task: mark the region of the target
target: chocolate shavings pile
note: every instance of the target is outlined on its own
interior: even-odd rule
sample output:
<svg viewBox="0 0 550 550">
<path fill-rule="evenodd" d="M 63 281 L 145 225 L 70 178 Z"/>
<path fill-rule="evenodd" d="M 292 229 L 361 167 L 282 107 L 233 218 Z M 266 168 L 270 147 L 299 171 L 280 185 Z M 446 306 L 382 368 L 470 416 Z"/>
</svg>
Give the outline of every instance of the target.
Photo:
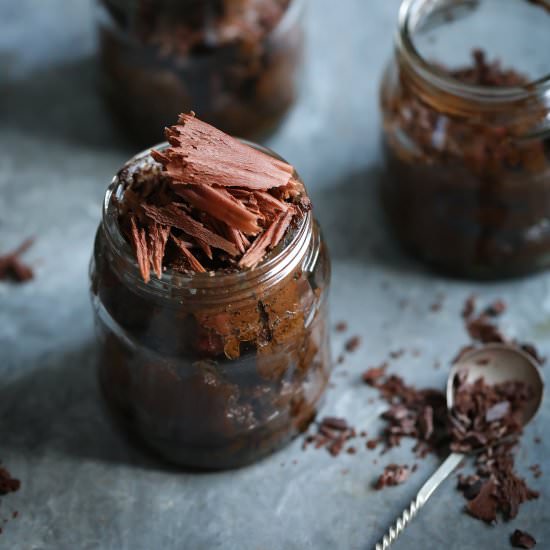
<svg viewBox="0 0 550 550">
<path fill-rule="evenodd" d="M 390 408 L 381 416 L 386 422 L 380 437 L 385 449 L 399 445 L 402 437 L 410 437 L 416 440 L 415 450 L 418 455 L 422 456 L 431 451 L 442 453 L 448 452 L 449 447 L 454 451 L 465 452 L 482 447 L 486 447 L 475 459 L 475 474 L 467 476 L 459 475 L 458 487 L 468 501 L 467 510 L 472 516 L 490 523 L 496 521 L 499 512 L 506 521 L 515 517 L 522 502 L 538 498 L 538 493 L 529 488 L 524 480 L 514 472 L 514 451 L 522 431 L 520 419 L 524 408 L 531 396 L 531 390 L 523 383 L 515 381 L 489 386 L 482 379 L 469 384 L 461 376 L 456 381 L 457 387 L 453 412 L 448 417 L 445 395 L 441 391 L 430 389 L 418 389 L 408 385 L 398 376 L 386 374 L 387 364 L 378 367 L 369 368 L 363 375 L 364 382 L 378 390 L 381 397 L 390 404 Z M 467 330 L 474 340 L 485 342 L 505 342 L 524 350 L 541 363 L 541 358 L 532 344 L 522 344 L 506 339 L 492 320 L 505 311 L 506 307 L 503 301 L 496 301 L 476 316 L 475 298 L 471 297 L 465 303 L 463 314 Z M 388 475 L 385 471 L 377 484 L 379 488 L 391 484 L 383 481 L 396 470 L 392 465 Z M 473 345 L 460 352 L 459 357 L 466 351 L 477 347 Z M 374 444 L 366 446 L 371 449 L 376 447 L 377 440 L 371 440 Z"/>
<path fill-rule="evenodd" d="M 521 414 L 532 396 L 531 390 L 525 383 L 513 381 L 492 385 L 486 384 L 482 378 L 468 384 L 462 376 L 458 376 L 456 380 L 455 398 L 449 419 L 452 436 L 451 449 L 457 452 L 468 452 L 485 447 L 477 457 L 475 463 L 476 475 L 459 478 L 458 487 L 469 501 L 467 505 L 468 512 L 475 517 L 489 523 L 496 521 L 499 511 L 506 520 L 516 517 L 520 506 L 523 502 L 537 498 L 539 494 L 528 487 L 523 479 L 518 477 L 514 470 L 514 449 L 522 432 Z"/>
<path fill-rule="evenodd" d="M 32 269 L 21 261 L 20 257 L 31 247 L 33 240 L 31 239 L 26 239 L 18 248 L 11 252 L 4 255 L 0 256 L 0 280 L 11 279 L 17 282 L 25 282 L 33 278 L 34 274 Z"/>
<path fill-rule="evenodd" d="M 123 231 L 133 246 L 143 279 L 149 282 L 151 270 L 161 279 L 164 264 L 177 271 L 205 272 L 209 269 L 235 268 L 239 269 L 252 268 L 262 260 L 266 252 L 276 247 L 283 238 L 291 223 L 311 207 L 302 183 L 296 179 L 293 167 L 286 163 L 244 144 L 191 115 L 180 115 L 178 124 L 166 129 L 165 134 L 171 146 L 163 151 L 153 151 L 151 156 L 162 166 L 162 171 L 135 173 L 119 205 L 119 221 Z M 128 176 L 122 170 L 120 178 Z"/>
</svg>

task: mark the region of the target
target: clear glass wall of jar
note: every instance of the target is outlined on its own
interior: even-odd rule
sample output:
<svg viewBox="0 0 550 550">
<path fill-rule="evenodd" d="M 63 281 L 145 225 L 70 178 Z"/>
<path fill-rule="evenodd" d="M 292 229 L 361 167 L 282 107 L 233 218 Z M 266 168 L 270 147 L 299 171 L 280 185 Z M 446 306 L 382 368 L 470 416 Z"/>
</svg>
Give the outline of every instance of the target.
<svg viewBox="0 0 550 550">
<path fill-rule="evenodd" d="M 129 135 L 146 145 L 162 141 L 162 129 L 171 122 L 175 113 L 194 111 L 204 120 L 230 134 L 253 139 L 263 138 L 275 129 L 294 102 L 298 93 L 304 48 L 303 15 L 305 0 L 159 0 L 97 0 L 99 7 L 100 60 L 103 92 L 108 104 Z"/>
<path fill-rule="evenodd" d="M 550 265 L 550 75 L 550 31 L 550 14 L 541 6 L 522 0 L 407 0 L 402 4 L 394 56 L 386 71 L 381 88 L 384 153 L 387 172 L 382 185 L 382 200 L 393 230 L 405 247 L 430 264 L 451 274 L 479 278 L 496 278 L 524 274 Z"/>
<path fill-rule="evenodd" d="M 309 212 L 292 233 L 254 269 L 232 273 L 196 274 L 191 276 L 167 272 L 162 279 L 143 283 L 131 249 L 119 230 L 116 203 L 122 192 L 120 180 L 116 176 L 105 197 L 103 218 L 97 233 L 91 268 L 91 292 L 100 347 L 98 370 L 101 390 L 112 416 L 124 427 L 169 460 L 184 466 L 215 469 L 241 466 L 271 453 L 307 427 L 315 415 L 328 382 L 331 366 L 327 302 L 330 279 L 330 260 L 317 223 Z M 131 163 L 149 155 L 147 150 Z"/>
</svg>

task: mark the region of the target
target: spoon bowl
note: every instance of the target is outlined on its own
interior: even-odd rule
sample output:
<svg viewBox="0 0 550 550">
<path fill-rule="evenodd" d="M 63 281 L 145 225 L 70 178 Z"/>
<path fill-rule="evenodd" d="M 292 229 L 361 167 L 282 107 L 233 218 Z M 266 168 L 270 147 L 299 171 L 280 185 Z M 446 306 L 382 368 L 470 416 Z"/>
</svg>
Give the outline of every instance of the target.
<svg viewBox="0 0 550 550">
<path fill-rule="evenodd" d="M 518 381 L 524 383 L 532 389 L 532 397 L 523 410 L 523 425 L 527 424 L 536 414 L 542 402 L 544 385 L 540 371 L 534 358 L 518 348 L 507 344 L 487 344 L 480 348 L 468 352 L 454 365 L 449 374 L 446 391 L 447 406 L 449 410 L 453 407 L 456 377 L 461 373 L 465 373 L 467 383 L 473 383 L 482 377 L 489 386 L 509 381 Z"/>
</svg>

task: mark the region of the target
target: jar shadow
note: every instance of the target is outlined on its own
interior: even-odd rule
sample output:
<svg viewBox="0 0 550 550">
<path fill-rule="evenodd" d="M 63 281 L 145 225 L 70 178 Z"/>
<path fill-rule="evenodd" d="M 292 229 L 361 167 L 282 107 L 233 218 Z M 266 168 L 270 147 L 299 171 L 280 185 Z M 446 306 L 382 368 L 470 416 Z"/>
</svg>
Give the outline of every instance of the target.
<svg viewBox="0 0 550 550">
<path fill-rule="evenodd" d="M 16 132 L 50 142 L 54 141 L 69 145 L 80 145 L 98 150 L 118 150 L 130 152 L 136 149 L 117 128 L 111 119 L 100 95 L 97 62 L 94 57 L 89 56 L 70 63 L 53 66 L 41 71 L 35 71 L 21 79 L 3 79 L 0 83 L 0 120 L 2 120 L 2 133 Z"/>
<path fill-rule="evenodd" d="M 354 260 L 364 262 L 372 266 L 379 265 L 389 271 L 427 273 L 423 265 L 412 258 L 402 249 L 392 236 L 383 212 L 379 195 L 379 191 L 385 176 L 381 166 L 372 165 L 363 170 L 346 174 L 325 187 L 310 189 L 316 215 L 320 221 L 333 258 L 339 260 Z"/>
<path fill-rule="evenodd" d="M 22 460 L 30 456 L 57 454 L 83 461 L 98 461 L 145 469 L 177 473 L 183 470 L 166 462 L 121 433 L 112 425 L 103 405 L 96 378 L 96 347 L 94 341 L 89 341 L 79 348 L 57 352 L 48 357 L 42 356 L 36 360 L 36 366 L 30 364 L 25 368 L 27 372 L 11 382 L 0 384 L 0 448 L 10 449 L 10 453 L 20 454 Z"/>
</svg>

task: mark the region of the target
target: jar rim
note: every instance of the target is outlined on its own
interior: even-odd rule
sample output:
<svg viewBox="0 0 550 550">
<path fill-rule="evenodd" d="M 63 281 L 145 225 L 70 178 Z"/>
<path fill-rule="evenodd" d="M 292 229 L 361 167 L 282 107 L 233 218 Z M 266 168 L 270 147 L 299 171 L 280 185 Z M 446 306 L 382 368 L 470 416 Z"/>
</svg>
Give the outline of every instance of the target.
<svg viewBox="0 0 550 550">
<path fill-rule="evenodd" d="M 416 22 L 414 20 L 419 17 L 419 10 L 428 0 L 403 0 L 399 10 L 398 21 L 398 29 L 395 41 L 397 49 L 422 78 L 438 88 L 443 90 L 449 94 L 474 101 L 507 103 L 525 100 L 550 94 L 550 72 L 522 86 L 489 86 L 464 83 L 441 71 L 421 54 L 415 45 L 412 36 Z"/>
<path fill-rule="evenodd" d="M 235 300 L 241 295 L 246 297 L 259 285 L 275 284 L 296 267 L 305 255 L 311 241 L 313 220 L 311 211 L 306 212 L 301 218 L 289 241 L 284 241 L 276 248 L 268 253 L 262 261 L 254 268 L 232 272 L 211 271 L 204 273 L 182 273 L 171 270 L 166 271 L 161 279 L 153 276 L 147 284 L 142 278 L 137 261 L 130 245 L 124 237 L 119 226 L 114 199 L 124 182 L 119 179 L 120 170 L 112 179 L 103 199 L 101 226 L 111 251 L 124 266 L 125 278 L 138 292 L 151 294 L 172 299 L 176 296 L 182 298 L 200 294 L 204 298 L 205 294 L 219 295 L 219 291 Z M 125 163 L 122 170 L 145 160 L 157 164 L 150 155 L 152 149 L 161 150 L 169 146 L 166 141 L 137 153 Z M 268 148 L 243 139 L 238 138 L 240 142 L 255 148 L 280 160 L 285 160 Z"/>
<path fill-rule="evenodd" d="M 266 34 L 267 37 L 286 33 L 287 29 L 291 27 L 296 19 L 300 16 L 308 0 L 289 0 L 289 3 L 280 19 L 273 28 L 269 30 Z M 115 4 L 116 4 L 123 9 L 127 9 L 129 3 L 132 3 L 136 0 L 114 0 Z"/>
</svg>

